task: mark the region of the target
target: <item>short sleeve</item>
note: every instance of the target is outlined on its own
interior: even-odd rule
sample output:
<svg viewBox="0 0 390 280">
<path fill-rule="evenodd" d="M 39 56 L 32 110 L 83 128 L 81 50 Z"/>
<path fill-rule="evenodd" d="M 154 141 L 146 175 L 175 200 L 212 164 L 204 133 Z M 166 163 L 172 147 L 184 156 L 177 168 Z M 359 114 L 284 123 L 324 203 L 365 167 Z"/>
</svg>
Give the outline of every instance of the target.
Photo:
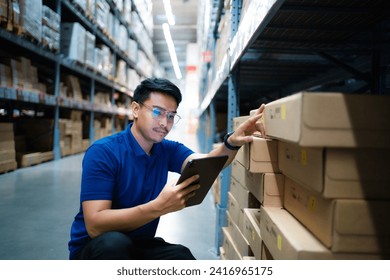
<svg viewBox="0 0 390 280">
<path fill-rule="evenodd" d="M 175 172 L 177 173 L 181 173 L 181 169 L 184 162 L 187 158 L 189 156 L 195 152 L 190 149 L 183 144 L 175 141 L 170 141 L 168 140 L 166 141 L 169 158 L 169 171 Z"/>
<path fill-rule="evenodd" d="M 82 167 L 81 194 L 80 196 L 81 202 L 88 200 L 112 200 L 112 195 L 115 182 L 115 176 L 118 164 L 118 162 L 114 154 L 107 145 L 101 144 L 99 145 L 92 145 L 86 152 L 83 160 Z"/>
</svg>

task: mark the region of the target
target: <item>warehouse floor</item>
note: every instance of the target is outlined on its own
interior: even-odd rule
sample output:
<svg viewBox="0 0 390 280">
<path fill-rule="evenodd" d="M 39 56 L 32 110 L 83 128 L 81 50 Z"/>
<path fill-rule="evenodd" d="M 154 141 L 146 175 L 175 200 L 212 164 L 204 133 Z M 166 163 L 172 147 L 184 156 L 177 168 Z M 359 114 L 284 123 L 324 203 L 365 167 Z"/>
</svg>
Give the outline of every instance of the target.
<svg viewBox="0 0 390 280">
<path fill-rule="evenodd" d="M 0 175 L 0 260 L 63 260 L 68 259 L 68 249 L 67 245 L 69 238 L 70 227 L 79 206 L 79 195 L 81 172 L 81 162 L 84 154 L 78 154 L 38 165 L 20 169 Z M 189 247 L 197 259 L 208 260 L 219 259 L 216 253 L 215 240 L 215 223 L 216 213 L 211 190 L 201 205 L 190 207 L 178 212 L 172 213 L 162 217 L 158 228 L 157 235 L 172 243 L 179 243 Z M 183 133 L 178 130 L 172 130 L 169 136 L 173 139 L 180 141 L 196 151 L 197 147 L 195 135 Z M 170 174 L 171 178 L 179 175 Z"/>
</svg>

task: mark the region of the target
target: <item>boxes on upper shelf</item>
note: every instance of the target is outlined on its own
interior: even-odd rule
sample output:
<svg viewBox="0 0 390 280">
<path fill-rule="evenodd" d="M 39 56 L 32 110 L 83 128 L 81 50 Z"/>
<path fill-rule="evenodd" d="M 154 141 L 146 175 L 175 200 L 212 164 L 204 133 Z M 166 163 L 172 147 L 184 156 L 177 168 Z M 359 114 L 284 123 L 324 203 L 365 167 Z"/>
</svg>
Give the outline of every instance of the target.
<svg viewBox="0 0 390 280">
<path fill-rule="evenodd" d="M 283 174 L 290 177 L 306 187 L 329 198 L 357 198 L 390 199 L 390 190 L 388 187 L 390 183 L 390 174 L 389 170 L 390 162 L 390 149 L 332 148 L 311 148 L 301 147 L 295 144 L 280 141 L 278 149 L 279 161 L 279 166 Z"/>
<path fill-rule="evenodd" d="M 372 95 L 364 95 L 336 93 L 310 93 L 302 92 L 286 97 L 277 100 L 267 104 L 265 108 L 264 121 L 267 135 L 271 137 L 290 142 L 296 143 L 302 146 L 321 147 L 390 147 L 390 109 L 390 97 L 386 96 Z"/>
<path fill-rule="evenodd" d="M 390 204 L 388 201 L 353 199 L 326 199 L 300 185 L 287 177 L 285 179 L 285 188 L 284 205 L 287 210 L 308 229 L 328 248 L 333 252 L 354 253 L 367 253 L 390 254 L 390 224 L 387 216 L 390 211 Z"/>
<path fill-rule="evenodd" d="M 60 39 L 61 47 L 61 52 L 70 59 L 83 63 L 85 62 L 86 30 L 80 23 L 76 22 L 62 22 L 61 25 L 61 35 Z"/>
</svg>

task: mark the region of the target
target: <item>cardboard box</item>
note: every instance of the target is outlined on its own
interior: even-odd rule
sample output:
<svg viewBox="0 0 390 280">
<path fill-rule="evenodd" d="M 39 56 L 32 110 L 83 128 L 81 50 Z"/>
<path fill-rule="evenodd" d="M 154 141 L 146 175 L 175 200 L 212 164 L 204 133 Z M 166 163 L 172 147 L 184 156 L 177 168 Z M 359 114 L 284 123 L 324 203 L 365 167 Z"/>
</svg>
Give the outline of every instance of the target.
<svg viewBox="0 0 390 280">
<path fill-rule="evenodd" d="M 252 252 L 256 259 L 261 260 L 259 259 L 262 259 L 261 253 L 262 255 L 262 240 L 260 230 L 260 225 L 259 221 L 260 217 L 260 209 L 246 208 L 244 210 L 244 229 L 243 234 L 246 239 L 249 243 Z"/>
<path fill-rule="evenodd" d="M 77 22 L 61 22 L 61 35 L 60 39 L 61 47 L 61 51 L 64 55 L 70 59 L 84 63 L 85 61 L 86 32 L 85 28 L 81 24 Z"/>
<path fill-rule="evenodd" d="M 9 140 L 11 141 L 0 141 L 0 150 L 14 150 L 15 148 L 15 141 L 13 140 Z"/>
<path fill-rule="evenodd" d="M 229 214 L 232 219 L 239 227 L 240 228 L 244 228 L 243 220 L 244 213 L 242 208 L 240 208 L 239 204 L 232 194 L 230 193 L 232 192 L 228 192 L 228 205 L 227 210 Z"/>
<path fill-rule="evenodd" d="M 284 175 L 279 173 L 253 173 L 248 171 L 239 162 L 235 160 L 232 164 L 231 174 L 240 184 L 247 187 L 247 188 L 253 195 L 263 206 L 283 207 L 283 197 L 284 179 Z"/>
<path fill-rule="evenodd" d="M 382 254 L 348 253 L 336 253 L 332 252 L 328 249 L 295 218 L 285 209 L 273 207 L 262 207 L 260 214 L 260 230 L 263 241 L 263 248 L 268 248 L 269 254 L 262 254 L 263 259 L 269 258 L 277 260 L 288 259 L 301 260 L 320 260 L 324 259 L 343 260 L 365 260 L 388 259 L 390 255 Z"/>
<path fill-rule="evenodd" d="M 0 131 L 1 133 L 6 132 L 13 132 L 13 123 L 9 122 L 4 122 L 0 123 Z"/>
<path fill-rule="evenodd" d="M 349 148 L 345 149 L 328 148 L 324 149 L 320 148 L 311 148 L 301 147 L 295 144 L 284 142 L 279 142 L 279 166 L 282 172 L 304 186 L 328 198 L 355 198 L 378 199 L 390 199 L 390 174 L 389 170 L 390 162 L 390 149 L 365 149 L 357 148 L 353 149 Z"/>
<path fill-rule="evenodd" d="M 261 180 L 262 174 L 263 173 L 254 173 L 250 172 L 246 169 L 244 165 L 235 159 L 231 164 L 231 176 L 237 180 L 240 184 L 248 188 L 249 188 L 249 186 L 253 185 L 257 186 L 258 182 Z"/>
<path fill-rule="evenodd" d="M 231 236 L 229 232 L 226 227 L 222 227 L 223 241 L 222 247 L 224 250 L 224 258 L 227 260 L 241 260 L 243 257 L 239 252 L 235 245 Z"/>
<path fill-rule="evenodd" d="M 285 209 L 273 207 L 261 207 L 260 216 L 260 230 L 263 241 L 269 250 L 275 260 L 281 260 L 285 259 L 296 260 L 300 259 L 304 260 L 315 259 L 331 259 L 331 252 L 316 238 L 297 220 L 289 213 Z"/>
<path fill-rule="evenodd" d="M 236 155 L 235 157 L 235 161 L 239 162 L 241 165 L 245 166 L 245 162 L 248 160 L 249 156 L 249 144 L 245 144 L 238 150 Z"/>
<path fill-rule="evenodd" d="M 242 116 L 233 118 L 233 130 L 235 130 L 243 123 L 248 119 L 249 119 L 249 117 L 247 114 L 246 116 Z"/>
<path fill-rule="evenodd" d="M 241 209 L 248 208 L 258 208 L 260 207 L 260 203 L 247 188 L 239 183 L 238 182 L 235 178 L 231 177 L 230 184 L 230 192 L 236 200 L 238 204 Z"/>
<path fill-rule="evenodd" d="M 239 228 L 237 224 L 232 220 L 228 212 L 227 215 L 227 227 L 226 227 L 232 239 L 232 242 L 237 250 L 241 256 L 252 256 L 253 254 L 248 241 L 243 234 L 243 229 Z"/>
<path fill-rule="evenodd" d="M 390 201 L 381 201 L 354 199 L 326 199 L 302 186 L 287 177 L 285 179 L 285 191 L 284 202 L 285 208 L 305 226 L 328 248 L 333 252 L 356 253 L 390 253 L 390 223 L 388 217 L 388 213 L 390 213 Z"/>
<path fill-rule="evenodd" d="M 390 109 L 390 99 L 388 96 L 333 93 L 312 93 L 303 92 L 282 98 L 267 104 L 265 110 L 264 119 L 267 135 L 274 138 L 299 144 L 300 146 L 313 147 L 390 147 Z"/>
<path fill-rule="evenodd" d="M 256 137 L 254 137 L 253 142 L 246 144 L 241 149 L 245 148 L 243 156 L 243 164 L 250 172 L 255 173 L 279 173 L 278 158 L 277 151 L 278 153 L 278 141 Z"/>
<path fill-rule="evenodd" d="M 16 160 L 10 160 L 6 161 L 0 162 L 0 174 L 6 172 L 14 170 L 17 168 L 17 164 Z"/>
<path fill-rule="evenodd" d="M 227 260 L 225 249 L 221 246 L 220 248 L 219 246 L 220 255 L 220 259 L 223 260 Z"/>
<path fill-rule="evenodd" d="M 13 131 L 5 131 L 0 133 L 0 142 L 3 142 L 10 141 L 14 140 L 14 135 Z"/>
<path fill-rule="evenodd" d="M 262 247 L 262 251 L 261 256 L 262 256 L 262 260 L 274 260 L 274 259 L 272 255 L 267 247 L 263 241 Z"/>
<path fill-rule="evenodd" d="M 3 87 L 12 87 L 12 79 L 11 70 L 10 66 L 6 65 L 0 63 L 0 86 Z"/>
<path fill-rule="evenodd" d="M 16 159 L 16 154 L 15 149 L 11 149 L 9 150 L 0 150 L 0 161 L 1 163 L 11 161 L 15 161 Z"/>
</svg>

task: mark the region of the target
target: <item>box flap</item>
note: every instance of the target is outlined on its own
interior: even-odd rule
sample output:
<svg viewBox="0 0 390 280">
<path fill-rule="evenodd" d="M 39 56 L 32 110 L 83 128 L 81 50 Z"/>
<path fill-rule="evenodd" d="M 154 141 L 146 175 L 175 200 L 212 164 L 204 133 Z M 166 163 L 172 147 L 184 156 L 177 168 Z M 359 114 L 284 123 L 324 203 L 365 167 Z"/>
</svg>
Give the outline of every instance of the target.
<svg viewBox="0 0 390 280">
<path fill-rule="evenodd" d="M 263 177 L 264 185 L 269 186 L 264 188 L 264 191 L 267 196 L 274 196 L 276 197 L 283 196 L 284 190 L 284 176 L 283 174 L 265 173 L 264 172 Z"/>
<path fill-rule="evenodd" d="M 277 147 L 278 143 L 276 140 L 266 139 L 258 137 L 254 137 L 254 139 L 252 143 L 250 143 L 250 156 L 253 161 L 258 162 L 277 162 L 278 158 L 277 157 Z"/>
<path fill-rule="evenodd" d="M 329 180 L 340 181 L 351 181 L 390 182 L 390 174 L 389 170 L 390 162 L 390 149 L 327 149 L 326 151 L 325 176 L 327 176 Z"/>
<path fill-rule="evenodd" d="M 318 192 L 323 192 L 323 170 L 324 161 L 323 157 L 324 149 L 320 148 L 307 148 L 301 147 L 296 144 L 284 142 L 280 141 L 278 149 L 279 162 L 278 162 L 281 172 L 303 185 Z"/>
<path fill-rule="evenodd" d="M 375 130 L 382 130 L 390 133 L 390 109 L 390 99 L 388 96 L 347 94 L 343 93 L 305 93 L 302 95 L 303 101 L 303 109 L 302 120 L 304 124 L 312 129 L 322 129 L 326 128 L 333 129 Z"/>
<path fill-rule="evenodd" d="M 340 235 L 349 235 L 372 236 L 386 236 L 390 237 L 390 224 L 388 216 L 390 212 L 390 204 L 388 201 L 358 200 L 341 199 L 336 202 L 334 217 L 334 230 Z"/>
</svg>

